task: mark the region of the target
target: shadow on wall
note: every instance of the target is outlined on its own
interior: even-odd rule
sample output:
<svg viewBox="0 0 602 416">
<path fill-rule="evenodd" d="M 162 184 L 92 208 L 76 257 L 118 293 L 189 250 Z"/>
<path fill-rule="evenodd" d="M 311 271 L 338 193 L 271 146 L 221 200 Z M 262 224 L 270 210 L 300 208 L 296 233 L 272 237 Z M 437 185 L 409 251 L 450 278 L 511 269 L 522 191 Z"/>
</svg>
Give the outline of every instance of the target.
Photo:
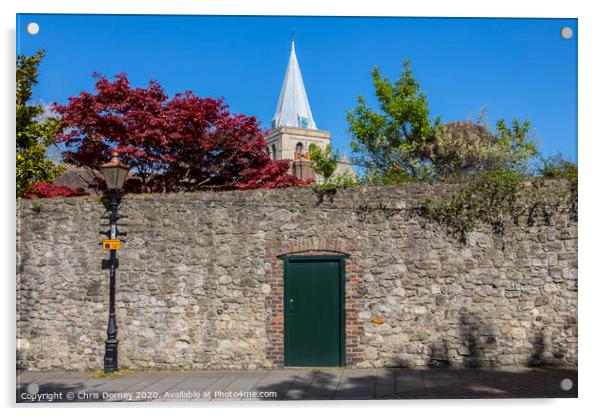
<svg viewBox="0 0 602 416">
<path fill-rule="evenodd" d="M 444 340 L 432 343 L 430 348 L 429 359 L 427 365 L 430 368 L 450 368 L 449 348 L 447 340 Z"/>
<path fill-rule="evenodd" d="M 426 367 L 431 369 L 444 368 L 485 368 L 511 366 L 538 367 L 566 367 L 572 362 L 566 360 L 569 348 L 566 343 L 553 343 L 544 337 L 545 327 L 542 321 L 533 322 L 531 336 L 526 338 L 527 334 L 518 337 L 519 342 L 524 339 L 525 344 L 517 346 L 520 350 L 523 359 L 517 361 L 514 355 L 503 355 L 498 347 L 518 340 L 512 338 L 514 334 L 501 334 L 497 327 L 483 319 L 479 312 L 474 312 L 462 307 L 459 311 L 457 328 L 459 339 L 455 337 L 450 340 L 444 337 L 430 343 L 427 356 L 424 362 Z M 404 352 L 403 346 L 399 346 L 399 354 L 387 362 L 386 368 L 414 368 L 421 367 L 411 360 L 403 358 Z M 576 319 L 569 319 L 565 325 L 564 330 L 575 333 Z M 524 331 L 522 327 L 517 330 Z"/>
<path fill-rule="evenodd" d="M 534 331 L 529 340 L 531 347 L 529 358 L 523 363 L 511 361 L 507 362 L 500 360 L 497 350 L 500 335 L 497 329 L 483 320 L 478 314 L 461 308 L 459 316 L 459 327 L 460 343 L 457 352 L 461 359 L 450 357 L 450 344 L 446 338 L 431 343 L 427 364 L 428 368 L 440 368 L 461 367 L 468 368 L 491 367 L 521 364 L 530 367 L 555 367 L 562 366 L 568 349 L 567 345 L 561 343 L 547 348 L 544 336 L 544 326 L 542 322 L 536 322 L 533 326 Z M 403 368 L 412 367 L 404 360 L 398 359 L 396 367 Z M 565 325 L 565 329 L 575 327 L 572 320 Z"/>
<path fill-rule="evenodd" d="M 481 325 L 481 321 L 478 316 L 465 310 L 460 310 L 460 333 L 462 345 L 459 352 L 463 357 L 463 363 L 464 367 L 480 367 L 483 365 L 482 358 L 482 346 L 479 340 Z"/>
<path fill-rule="evenodd" d="M 531 367 L 543 366 L 547 365 L 544 355 L 545 349 L 543 333 L 543 329 L 537 329 L 532 340 L 531 341 L 533 346 L 530 357 L 527 364 Z"/>
<path fill-rule="evenodd" d="M 550 346 L 546 346 L 543 326 L 539 326 L 535 331 L 530 341 L 532 345 L 530 356 L 526 364 L 530 367 L 549 367 L 562 366 L 568 352 L 568 348 L 566 344 L 562 343 L 554 343 Z M 572 326 L 572 324 L 566 324 L 565 326 Z"/>
<path fill-rule="evenodd" d="M 489 367 L 509 364 L 513 365 L 518 363 L 506 363 L 498 361 L 497 349 L 499 333 L 496 328 L 484 322 L 477 313 L 471 313 L 466 310 L 460 310 L 460 333 L 462 345 L 459 352 L 463 357 L 463 366 L 468 368 Z M 546 347 L 544 339 L 544 325 L 540 323 L 535 329 L 533 336 L 529 340 L 531 344 L 531 350 L 529 358 L 525 364 L 529 367 L 536 367 L 545 366 L 552 367 L 560 365 L 561 361 L 546 359 Z M 555 351 L 552 356 L 559 359 L 564 358 L 564 353 Z M 555 349 L 565 351 L 567 347 L 559 346 Z"/>
</svg>

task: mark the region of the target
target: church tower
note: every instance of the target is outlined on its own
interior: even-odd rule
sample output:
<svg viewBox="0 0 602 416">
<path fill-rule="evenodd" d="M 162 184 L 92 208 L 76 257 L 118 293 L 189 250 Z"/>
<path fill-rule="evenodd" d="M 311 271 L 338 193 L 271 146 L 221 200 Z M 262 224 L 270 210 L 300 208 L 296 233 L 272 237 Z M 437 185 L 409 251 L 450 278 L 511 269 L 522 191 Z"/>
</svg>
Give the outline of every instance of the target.
<svg viewBox="0 0 602 416">
<path fill-rule="evenodd" d="M 294 38 L 292 42 L 290 55 L 275 114 L 272 120 L 272 129 L 266 137 L 270 157 L 275 160 L 287 159 L 292 161 L 291 173 L 302 179 L 312 178 L 317 180 L 309 162 L 309 146 L 314 143 L 323 149 L 330 143 L 330 131 L 318 130 L 312 114 L 295 51 Z"/>
</svg>

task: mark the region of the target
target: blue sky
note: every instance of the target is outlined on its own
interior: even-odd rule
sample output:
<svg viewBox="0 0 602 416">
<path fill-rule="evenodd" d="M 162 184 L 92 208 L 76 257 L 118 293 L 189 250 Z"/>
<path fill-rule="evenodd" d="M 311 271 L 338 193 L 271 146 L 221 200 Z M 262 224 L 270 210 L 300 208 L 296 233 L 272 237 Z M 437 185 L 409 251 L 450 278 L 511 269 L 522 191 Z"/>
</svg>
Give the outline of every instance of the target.
<svg viewBox="0 0 602 416">
<path fill-rule="evenodd" d="M 127 73 L 132 84 L 143 87 L 151 79 L 159 81 L 169 95 L 189 89 L 200 96 L 223 96 L 233 112 L 257 116 L 264 128 L 269 127 L 277 102 L 290 50 L 291 31 L 295 33 L 296 50 L 317 128 L 331 131 L 333 145 L 338 148 L 349 147 L 345 112 L 355 107 L 357 95 L 363 95 L 374 104 L 370 72 L 377 65 L 388 78 L 397 79 L 404 56 L 410 59 L 416 76 L 429 100 L 432 117 L 441 116 L 445 122 L 474 117 L 485 104 L 488 108 L 488 116 L 492 124 L 496 119 L 529 118 L 541 139 L 540 146 L 544 155 L 561 152 L 575 162 L 577 157 L 577 19 L 538 19 L 279 17 L 174 16 L 21 14 L 17 16 L 17 53 L 31 54 L 43 47 L 48 53 L 40 69 L 39 85 L 34 89 L 34 100 L 62 103 L 83 90 L 92 91 L 94 83 L 91 74 L 96 71 L 110 77 L 121 72 Z M 24 27 L 33 20 L 41 26 L 36 36 L 28 35 Z M 560 37 L 560 28 L 570 26 L 575 34 L 569 41 Z"/>
</svg>

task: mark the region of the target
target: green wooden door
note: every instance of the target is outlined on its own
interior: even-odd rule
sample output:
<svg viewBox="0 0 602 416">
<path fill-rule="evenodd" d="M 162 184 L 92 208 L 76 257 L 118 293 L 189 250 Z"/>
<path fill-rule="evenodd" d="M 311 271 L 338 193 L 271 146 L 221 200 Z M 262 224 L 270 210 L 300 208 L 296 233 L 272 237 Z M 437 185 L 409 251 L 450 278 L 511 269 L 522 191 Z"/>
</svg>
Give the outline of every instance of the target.
<svg viewBox="0 0 602 416">
<path fill-rule="evenodd" d="M 297 257 L 285 260 L 285 366 L 344 366 L 344 259 L 335 257 Z"/>
</svg>

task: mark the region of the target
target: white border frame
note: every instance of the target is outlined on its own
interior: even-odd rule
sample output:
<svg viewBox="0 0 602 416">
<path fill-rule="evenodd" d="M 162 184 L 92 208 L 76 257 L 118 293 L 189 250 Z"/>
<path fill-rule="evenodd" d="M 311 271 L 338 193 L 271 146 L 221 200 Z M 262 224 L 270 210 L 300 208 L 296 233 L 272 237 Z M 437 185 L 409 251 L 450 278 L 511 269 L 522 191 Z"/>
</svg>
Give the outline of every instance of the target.
<svg viewBox="0 0 602 416">
<path fill-rule="evenodd" d="M 15 13 L 165 14 L 271 15 L 404 16 L 455 17 L 517 17 L 578 18 L 579 43 L 578 156 L 580 170 L 579 257 L 581 284 L 579 292 L 580 309 L 579 322 L 580 399 L 576 400 L 433 401 L 391 402 L 337 402 L 335 406 L 363 413 L 371 406 L 385 407 L 395 412 L 401 411 L 452 415 L 457 414 L 507 414 L 510 408 L 550 414 L 577 414 L 597 404 L 599 378 L 601 373 L 599 348 L 602 340 L 597 306 L 602 288 L 597 260 L 602 232 L 598 211 L 601 201 L 599 159 L 602 155 L 602 136 L 599 120 L 602 66 L 600 48 L 602 44 L 602 20 L 595 1 L 542 1 L 508 0 L 495 2 L 467 0 L 429 0 L 392 2 L 383 0 L 358 1 L 352 0 L 305 0 L 301 1 L 267 0 L 240 0 L 204 1 L 176 0 L 163 1 L 107 0 L 86 3 L 69 0 L 21 0 L 10 5 L 2 4 L 3 48 L 1 116 L 4 135 L 1 173 L 6 197 L 4 206 L 5 235 L 2 239 L 5 269 L 3 290 L 5 310 L 2 321 L 2 333 L 9 342 L 2 342 L 4 406 L 14 406 L 15 302 L 15 258 L 14 233 L 15 227 L 13 142 L 10 137 L 14 134 L 14 99 Z M 301 402 L 273 404 L 266 409 L 266 404 L 248 402 L 237 406 L 212 404 L 210 412 L 255 413 L 283 412 L 282 406 L 292 407 L 286 413 L 306 414 L 309 407 L 330 408 L 333 404 Z M 39 411 L 52 414 L 82 414 L 81 410 L 68 406 L 56 404 Z M 85 413 L 131 413 L 132 409 L 106 409 L 110 404 L 88 406 Z M 143 405 L 145 414 L 165 414 L 165 405 Z M 198 414 L 201 409 L 179 406 L 178 412 Z M 33 406 L 20 407 L 27 413 L 34 411 Z"/>
</svg>

